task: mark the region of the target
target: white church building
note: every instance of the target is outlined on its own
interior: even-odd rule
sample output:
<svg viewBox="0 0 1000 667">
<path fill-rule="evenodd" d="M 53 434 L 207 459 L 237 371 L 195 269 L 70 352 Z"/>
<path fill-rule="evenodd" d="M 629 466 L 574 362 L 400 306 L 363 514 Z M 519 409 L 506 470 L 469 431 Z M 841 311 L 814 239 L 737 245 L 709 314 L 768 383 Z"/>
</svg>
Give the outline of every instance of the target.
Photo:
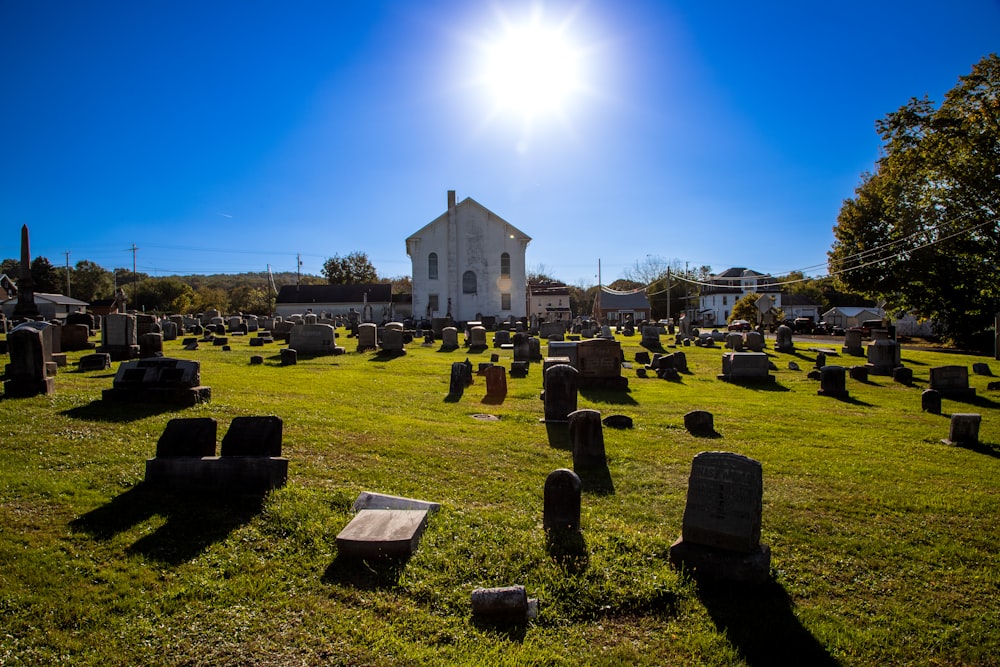
<svg viewBox="0 0 1000 667">
<path fill-rule="evenodd" d="M 412 264 L 412 313 L 415 318 L 429 318 L 450 316 L 456 321 L 473 321 L 492 316 L 498 320 L 526 316 L 526 277 L 525 256 L 530 237 L 471 198 L 456 202 L 456 192 L 449 190 L 446 211 L 406 239 L 406 249 Z"/>
</svg>

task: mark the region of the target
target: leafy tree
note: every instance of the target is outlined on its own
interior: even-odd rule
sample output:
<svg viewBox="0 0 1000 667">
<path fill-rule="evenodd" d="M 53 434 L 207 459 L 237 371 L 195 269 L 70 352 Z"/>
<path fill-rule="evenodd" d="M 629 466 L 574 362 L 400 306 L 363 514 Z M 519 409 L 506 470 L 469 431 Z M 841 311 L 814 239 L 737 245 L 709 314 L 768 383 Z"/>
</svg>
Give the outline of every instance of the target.
<svg viewBox="0 0 1000 667">
<path fill-rule="evenodd" d="M 0 275 L 5 274 L 16 283 L 20 275 L 20 262 L 16 259 L 8 258 L 1 261 L 0 264 Z"/>
<path fill-rule="evenodd" d="M 637 281 L 621 278 L 620 278 L 607 285 L 607 288 L 616 291 L 630 291 L 642 288 L 644 284 Z"/>
<path fill-rule="evenodd" d="M 567 286 L 569 293 L 569 302 L 572 313 L 576 316 L 591 316 L 593 313 L 594 305 L 598 288 L 596 285 L 588 287 L 581 284 Z"/>
<path fill-rule="evenodd" d="M 752 292 L 745 295 L 737 301 L 734 305 L 727 322 L 731 322 L 738 319 L 745 320 L 756 326 L 760 318 L 760 312 L 757 307 L 756 302 L 760 295 Z"/>
<path fill-rule="evenodd" d="M 229 300 L 227 292 L 220 288 L 203 286 L 195 292 L 191 310 L 194 312 L 203 312 L 210 309 L 215 309 L 221 312 L 227 312 L 229 308 Z"/>
<path fill-rule="evenodd" d="M 943 333 L 958 344 L 972 344 L 976 332 L 989 328 L 1000 305 L 1000 284 L 996 279 L 1000 261 L 1000 187 L 996 187 L 1000 164 L 1000 59 L 994 54 L 984 58 L 946 94 L 945 100 L 937 110 L 928 99 L 914 99 L 876 124 L 885 148 L 873 173 L 864 174 L 853 198 L 845 201 L 839 214 L 833 247 L 829 254 L 829 268 L 843 286 L 874 298 L 884 299 L 890 309 L 912 310 L 945 326 Z"/>
<path fill-rule="evenodd" d="M 138 285 L 136 299 L 133 305 L 138 310 L 179 313 L 190 312 L 194 297 L 194 292 L 192 288 L 175 275 L 170 277 L 152 278 L 145 280 Z"/>
<path fill-rule="evenodd" d="M 353 252 L 344 257 L 335 255 L 324 262 L 322 271 L 329 284 L 353 284 L 372 283 L 378 280 L 377 271 L 364 252 Z"/>
<path fill-rule="evenodd" d="M 71 273 L 71 284 L 72 296 L 83 301 L 90 302 L 100 298 L 113 298 L 114 287 L 113 274 L 92 261 L 86 260 L 79 260 Z"/>
<path fill-rule="evenodd" d="M 269 315 L 271 310 L 271 297 L 265 287 L 245 284 L 235 288 L 229 292 L 229 305 L 231 311 L 260 315 Z"/>
<path fill-rule="evenodd" d="M 31 261 L 30 272 L 34 286 L 33 288 L 35 292 L 44 293 L 60 293 L 64 290 L 65 280 L 47 258 L 40 256 Z"/>
</svg>

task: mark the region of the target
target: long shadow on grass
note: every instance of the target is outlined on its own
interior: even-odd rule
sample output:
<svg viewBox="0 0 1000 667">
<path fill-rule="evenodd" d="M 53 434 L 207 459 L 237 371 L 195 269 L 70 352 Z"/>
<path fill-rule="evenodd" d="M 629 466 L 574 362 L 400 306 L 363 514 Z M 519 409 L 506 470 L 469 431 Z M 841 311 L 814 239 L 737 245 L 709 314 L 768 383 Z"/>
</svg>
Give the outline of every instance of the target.
<svg viewBox="0 0 1000 667">
<path fill-rule="evenodd" d="M 86 533 L 99 540 L 108 540 L 156 516 L 166 516 L 166 522 L 154 532 L 140 538 L 127 549 L 129 553 L 139 554 L 161 562 L 176 565 L 189 561 L 201 553 L 209 546 L 224 539 L 235 529 L 247 523 L 262 510 L 263 496 L 231 496 L 203 495 L 182 497 L 156 490 L 142 483 L 115 498 L 110 502 L 72 521 L 69 526 L 74 530 Z"/>
<path fill-rule="evenodd" d="M 326 570 L 322 578 L 323 583 L 347 585 L 363 590 L 373 590 L 388 589 L 396 587 L 409 558 L 402 558 L 384 559 L 370 562 L 362 559 L 346 557 L 338 554 L 335 560 Z"/>
<path fill-rule="evenodd" d="M 100 399 L 95 399 L 92 403 L 60 411 L 61 415 L 75 419 L 103 422 L 129 422 L 169 412 L 181 412 L 185 407 L 175 405 L 152 403 L 134 403 L 106 402 Z"/>
<path fill-rule="evenodd" d="M 793 612 L 791 598 L 780 584 L 772 580 L 760 587 L 746 588 L 698 581 L 697 593 L 716 626 L 727 638 L 750 667 L 785 665 L 835 666 L 839 664 L 799 621 Z"/>
<path fill-rule="evenodd" d="M 975 395 L 963 398 L 956 396 L 946 396 L 949 400 L 986 409 L 991 409 L 1000 408 L 1000 404 L 984 396 Z"/>
<path fill-rule="evenodd" d="M 616 405 L 638 405 L 638 402 L 626 391 L 603 390 L 591 389 L 580 389 L 579 394 L 592 402 Z"/>
<path fill-rule="evenodd" d="M 979 442 L 981 443 L 957 444 L 955 446 L 980 454 L 994 458 L 1000 459 L 1000 447 L 991 444 Z"/>
<path fill-rule="evenodd" d="M 728 384 L 755 391 L 770 392 L 776 393 L 789 392 L 789 388 L 777 382 L 761 382 L 751 383 L 729 382 Z"/>
<path fill-rule="evenodd" d="M 387 351 L 381 350 L 369 358 L 368 362 L 385 363 L 405 356 L 405 351 L 401 351 L 397 352 L 393 351 Z"/>
<path fill-rule="evenodd" d="M 863 407 L 873 407 L 874 404 L 869 403 L 865 402 L 853 397 L 849 396 L 844 397 L 840 396 L 830 396 L 831 399 L 845 404 Z"/>
</svg>

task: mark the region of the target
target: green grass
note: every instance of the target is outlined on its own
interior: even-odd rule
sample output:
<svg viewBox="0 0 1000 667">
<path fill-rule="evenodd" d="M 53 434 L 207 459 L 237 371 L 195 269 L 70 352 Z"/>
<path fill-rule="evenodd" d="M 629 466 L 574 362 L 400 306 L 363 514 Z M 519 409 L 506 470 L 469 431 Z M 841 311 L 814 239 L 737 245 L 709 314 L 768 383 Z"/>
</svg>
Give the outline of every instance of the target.
<svg viewBox="0 0 1000 667">
<path fill-rule="evenodd" d="M 167 341 L 165 354 L 201 361 L 203 383 L 212 387 L 212 402 L 185 410 L 101 404 L 100 391 L 112 385 L 112 372 L 77 373 L 72 366 L 59 370 L 54 396 L 0 400 L 0 664 L 149 665 L 392 665 L 843 664 L 1000 665 L 1000 395 L 986 390 L 987 377 L 969 376 L 979 395 L 971 404 L 944 400 L 944 412 L 982 413 L 981 447 L 947 447 L 948 416 L 922 413 L 919 400 L 932 366 L 986 361 L 1000 375 L 1000 362 L 939 352 L 903 351 L 916 379 L 910 388 L 876 376 L 868 385 L 849 380 L 850 401 L 817 396 L 818 383 L 805 377 L 816 355 L 800 346 L 797 356 L 773 355 L 775 387 L 744 387 L 718 381 L 720 349 L 684 348 L 692 371 L 678 383 L 630 376 L 630 392 L 584 392 L 578 405 L 634 417 L 634 430 L 604 429 L 613 493 L 584 493 L 582 518 L 586 557 L 565 563 L 548 556 L 542 522 L 542 489 L 547 473 L 573 464 L 570 452 L 541 425 L 540 365 L 534 363 L 527 379 L 508 379 L 508 398 L 500 405 L 484 405 L 485 383 L 479 376 L 459 402 L 446 402 L 452 361 L 488 361 L 493 349 L 478 354 L 409 345 L 407 355 L 387 360 L 371 353 L 301 359 L 297 366 L 279 367 L 276 346 L 250 349 L 246 338 L 231 337 L 230 353 L 209 345 L 190 353 Z M 737 452 L 762 461 L 764 472 L 763 542 L 772 548 L 772 582 L 755 592 L 694 584 L 670 569 L 667 550 L 680 531 L 691 459 L 705 449 Z M 168 420 L 182 416 L 215 417 L 222 437 L 234 416 L 272 414 L 282 417 L 290 482 L 262 500 L 161 496 L 143 486 L 144 466 Z M 337 559 L 335 536 L 351 518 L 350 505 L 362 489 L 441 502 L 413 558 L 402 569 L 349 567 Z M 473 587 L 523 584 L 540 602 L 540 616 L 524 628 L 483 628 L 469 616 Z M 696 408 L 712 411 L 720 438 L 695 438 L 683 429 L 683 414 Z M 637 338 L 622 339 L 628 360 L 639 350 Z M 249 366 L 251 354 L 265 354 L 264 366 Z M 475 413 L 497 414 L 499 422 L 472 419 Z M 794 358 L 804 370 L 787 370 Z"/>
</svg>

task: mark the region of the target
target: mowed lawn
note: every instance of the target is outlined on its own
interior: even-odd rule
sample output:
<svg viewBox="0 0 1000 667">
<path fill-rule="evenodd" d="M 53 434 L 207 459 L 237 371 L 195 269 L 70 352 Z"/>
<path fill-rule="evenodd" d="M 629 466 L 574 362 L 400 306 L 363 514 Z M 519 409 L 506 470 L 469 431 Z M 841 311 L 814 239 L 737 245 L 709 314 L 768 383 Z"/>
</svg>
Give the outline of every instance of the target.
<svg viewBox="0 0 1000 667">
<path fill-rule="evenodd" d="M 985 362 L 1000 376 L 1000 362 L 984 357 L 903 349 L 903 363 L 914 370 L 912 387 L 873 375 L 867 384 L 847 379 L 848 400 L 818 396 L 819 383 L 806 377 L 817 355 L 801 340 L 795 354 L 768 353 L 776 366 L 774 385 L 740 386 L 719 381 L 722 349 L 683 348 L 691 371 L 677 382 L 641 377 L 628 368 L 629 392 L 582 391 L 578 406 L 633 417 L 633 430 L 603 430 L 613 490 L 583 493 L 584 558 L 566 561 L 549 556 L 542 524 L 543 483 L 550 472 L 573 464 L 565 432 L 542 425 L 541 364 L 532 364 L 527 379 L 510 379 L 503 404 L 486 403 L 482 376 L 456 401 L 446 401 L 452 361 L 488 362 L 494 352 L 509 369 L 511 350 L 443 352 L 414 342 L 400 358 L 361 352 L 338 330 L 346 355 L 302 358 L 296 366 L 279 366 L 278 344 L 251 348 L 246 337 L 230 337 L 231 352 L 209 344 L 184 352 L 180 341 L 165 342 L 165 355 L 201 361 L 202 382 L 213 389 L 210 403 L 187 409 L 101 403 L 101 390 L 112 386 L 113 371 L 76 373 L 77 351 L 57 375 L 54 396 L 0 400 L 0 664 L 145 665 L 714 665 L 837 664 L 1000 665 L 1000 392 L 986 390 L 993 378 L 971 374 L 972 362 Z M 761 461 L 764 473 L 762 541 L 772 550 L 771 583 L 751 590 L 691 582 L 670 568 L 667 550 L 680 533 L 691 459 L 700 451 L 732 451 Z M 178 417 L 215 417 L 221 438 L 234 416 L 277 415 L 284 423 L 283 454 L 290 459 L 288 485 L 262 498 L 159 494 L 143 485 L 144 469 L 168 420 Z M 338 557 L 335 536 L 352 519 L 351 504 L 364 489 L 440 502 L 415 555 L 403 567 L 354 566 Z M 471 618 L 470 595 L 474 588 L 522 584 L 539 602 L 539 616 L 524 627 L 486 627 Z M 934 365 L 967 365 L 977 397 L 964 402 L 945 399 L 941 416 L 921 412 L 921 395 Z M 951 413 L 982 414 L 979 446 L 945 445 Z M 713 412 L 717 438 L 698 438 L 685 431 L 682 416 L 693 409 Z M 628 362 L 640 351 L 639 338 L 620 338 Z M 863 359 L 838 355 L 827 363 L 861 364 Z M 264 354 L 264 365 L 249 365 L 253 354 Z"/>
</svg>

